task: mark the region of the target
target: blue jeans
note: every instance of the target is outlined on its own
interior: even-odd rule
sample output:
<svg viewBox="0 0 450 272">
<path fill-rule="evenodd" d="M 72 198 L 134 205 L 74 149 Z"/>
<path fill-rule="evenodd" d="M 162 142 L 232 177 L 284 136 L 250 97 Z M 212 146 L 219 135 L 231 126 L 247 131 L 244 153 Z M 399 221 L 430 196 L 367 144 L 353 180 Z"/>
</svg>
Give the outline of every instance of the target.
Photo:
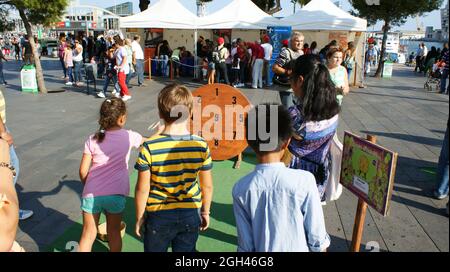
<svg viewBox="0 0 450 272">
<path fill-rule="evenodd" d="M 16 182 L 17 184 L 18 175 L 19 177 L 20 167 L 19 160 L 17 155 L 15 151 L 14 145 L 11 145 L 10 148 L 10 165 L 14 167 L 16 172 L 16 176 L 15 176 L 13 181 L 15 186 Z M 10 132 L 6 126 L 6 130 L 9 134 Z"/>
<path fill-rule="evenodd" d="M 445 68 L 442 74 L 440 85 L 440 91 L 441 93 L 445 93 L 446 91 L 447 80 L 449 77 L 449 70 Z M 449 85 L 447 89 L 447 93 L 449 93 L 448 88 L 450 88 L 450 82 Z"/>
<path fill-rule="evenodd" d="M 118 91 L 120 90 L 120 86 L 118 84 L 117 75 L 116 73 L 112 73 L 112 77 L 108 76 L 108 72 L 107 71 L 104 84 L 103 89 L 103 91 L 105 94 L 110 83 L 110 81 L 112 81 L 115 89 Z"/>
<path fill-rule="evenodd" d="M 73 71 L 73 67 L 68 67 L 67 70 L 67 75 L 69 79 L 70 80 L 68 81 L 73 83 L 74 82 Z"/>
<path fill-rule="evenodd" d="M 138 85 L 142 85 L 144 82 L 144 60 L 140 59 L 137 59 L 136 62 L 135 68 L 138 79 Z"/>
<path fill-rule="evenodd" d="M 170 245 L 172 248 L 172 252 L 196 252 L 196 245 L 199 235 L 199 230 L 201 223 L 199 212 L 197 209 L 177 209 L 175 210 L 153 212 L 147 212 L 146 215 L 144 235 L 144 252 L 167 252 Z"/>
<path fill-rule="evenodd" d="M 81 70 L 83 63 L 82 61 L 74 61 L 74 78 L 75 82 L 81 82 L 82 80 Z"/>
<path fill-rule="evenodd" d="M 437 177 L 437 188 L 436 190 L 439 196 L 444 196 L 448 195 L 449 191 L 449 132 L 448 127 L 447 127 L 440 155 L 438 164 Z"/>
<path fill-rule="evenodd" d="M 4 61 L 0 60 L 0 83 L 6 83 L 5 78 L 4 80 L 3 66 L 3 62 Z"/>
<path fill-rule="evenodd" d="M 64 74 L 64 77 L 67 77 L 67 68 L 65 67 L 65 63 L 63 58 L 60 58 L 60 63 L 61 63 Z"/>
<path fill-rule="evenodd" d="M 168 77 L 170 71 L 168 65 L 169 57 L 166 55 L 162 55 L 160 56 L 161 64 L 161 72 L 162 76 L 164 76 Z"/>
</svg>

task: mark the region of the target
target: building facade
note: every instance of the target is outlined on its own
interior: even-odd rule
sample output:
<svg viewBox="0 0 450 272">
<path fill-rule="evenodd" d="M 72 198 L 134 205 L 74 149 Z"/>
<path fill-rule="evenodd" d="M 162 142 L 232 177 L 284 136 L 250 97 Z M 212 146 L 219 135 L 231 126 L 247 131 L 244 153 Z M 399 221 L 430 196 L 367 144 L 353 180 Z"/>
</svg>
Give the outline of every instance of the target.
<svg viewBox="0 0 450 272">
<path fill-rule="evenodd" d="M 449 3 L 447 0 L 447 4 L 445 8 L 443 9 L 441 9 L 441 22 L 442 36 L 442 40 L 448 42 L 449 38 Z"/>
</svg>

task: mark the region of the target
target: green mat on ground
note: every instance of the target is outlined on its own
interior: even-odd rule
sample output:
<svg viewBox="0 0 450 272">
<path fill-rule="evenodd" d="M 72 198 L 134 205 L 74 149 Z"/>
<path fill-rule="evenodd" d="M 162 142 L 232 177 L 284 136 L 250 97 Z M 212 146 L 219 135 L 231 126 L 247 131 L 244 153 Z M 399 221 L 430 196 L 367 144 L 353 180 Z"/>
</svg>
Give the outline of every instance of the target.
<svg viewBox="0 0 450 272">
<path fill-rule="evenodd" d="M 232 203 L 232 196 L 231 192 L 234 184 L 241 178 L 253 170 L 256 163 L 255 155 L 246 153 L 240 169 L 233 169 L 234 161 L 228 161 L 214 162 L 213 172 L 214 192 L 213 201 L 211 209 L 211 217 L 210 228 L 206 231 L 200 233 L 200 237 L 197 243 L 197 250 L 201 252 L 235 252 L 237 248 L 237 238 Z M 143 252 L 143 244 L 134 234 L 135 215 L 134 206 L 134 190 L 137 179 L 137 172 L 135 171 L 130 178 L 132 191 L 127 199 L 126 208 L 124 214 L 124 220 L 127 225 L 126 233 L 123 239 L 123 252 Z M 82 227 L 82 218 L 72 226 L 62 235 L 55 240 L 49 247 L 47 251 L 54 252 L 61 252 L 72 251 L 74 242 L 78 243 L 81 235 Z M 103 252 L 108 251 L 108 244 L 97 240 L 94 244 L 92 251 L 97 252 Z M 101 216 L 101 223 L 105 221 L 105 217 Z"/>
</svg>

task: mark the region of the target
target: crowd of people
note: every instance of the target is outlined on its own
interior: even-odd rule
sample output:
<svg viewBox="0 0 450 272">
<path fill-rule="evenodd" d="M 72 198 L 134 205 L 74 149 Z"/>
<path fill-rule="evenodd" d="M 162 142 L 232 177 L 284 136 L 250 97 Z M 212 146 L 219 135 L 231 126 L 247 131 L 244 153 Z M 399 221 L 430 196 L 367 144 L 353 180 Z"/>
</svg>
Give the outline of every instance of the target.
<svg viewBox="0 0 450 272">
<path fill-rule="evenodd" d="M 85 64 L 95 65 L 97 74 L 93 76 L 99 79 L 105 79 L 103 89 L 96 94 L 99 98 L 105 98 L 111 81 L 113 85 L 112 95 L 116 97 L 121 98 L 125 101 L 131 99 L 131 95 L 129 91 L 131 87 L 130 82 L 131 78 L 136 74 L 139 87 L 145 87 L 144 78 L 144 53 L 140 44 L 140 36 L 135 36 L 133 40 L 128 39 L 124 39 L 119 35 L 104 37 L 102 34 L 97 37 L 95 42 L 92 36 L 87 38 L 82 35 L 77 37 L 70 34 L 66 37 L 63 33 L 59 38 L 58 47 L 58 53 L 63 73 L 62 78 L 66 80 L 66 85 L 73 86 L 83 86 L 83 80 L 82 69 Z"/>
<path fill-rule="evenodd" d="M 449 90 L 450 84 L 447 86 L 447 81 L 449 77 L 449 48 L 448 43 L 444 43 L 443 49 L 432 46 L 430 51 L 425 44 L 426 43 L 421 43 L 416 53 L 412 52 L 408 59 L 412 62 L 415 58 L 415 67 L 414 72 L 422 73 L 426 76 L 434 78 L 440 79 L 439 93 L 444 94 L 449 94 Z"/>
<path fill-rule="evenodd" d="M 317 50 L 317 44 L 305 45 L 303 33 L 294 32 L 289 41 L 283 41 L 284 47 L 272 68 L 275 84 L 279 85 L 282 105 L 263 104 L 254 106 L 245 121 L 248 145 L 256 152 L 258 163 L 255 170 L 235 183 L 232 194 L 238 239 L 238 251 L 246 252 L 289 251 L 326 251 L 332 241 L 327 233 L 322 205 L 339 197 L 332 189 L 336 174 L 333 166 L 334 150 L 342 152 L 342 146 L 336 136 L 342 103 L 349 91 L 348 76 L 355 64 L 353 43 L 343 50 L 334 40 L 321 50 Z M 144 252 L 166 252 L 170 246 L 174 252 L 195 252 L 199 233 L 208 229 L 210 224 L 211 203 L 213 199 L 212 159 L 207 142 L 199 136 L 191 134 L 187 129 L 192 116 L 193 96 L 186 86 L 174 84 L 164 87 L 158 95 L 157 106 L 161 120 L 152 136 L 146 137 L 136 132 L 125 129 L 128 116 L 126 101 L 128 95 L 127 76 L 132 68 L 141 69 L 144 58 L 139 45 L 139 35 L 134 38 L 135 44 L 115 36 L 110 39 L 97 38 L 104 63 L 97 53 L 88 56 L 100 66 L 104 64 L 105 74 L 122 92 L 116 97 L 106 98 L 101 105 L 98 131 L 88 137 L 85 143 L 79 170 L 80 179 L 84 186 L 81 203 L 83 226 L 78 251 L 90 251 L 97 236 L 100 214 L 106 214 L 109 251 L 122 251 L 121 225 L 130 188 L 128 165 L 132 148 L 141 148 L 134 167 L 139 172 L 134 198 L 136 222 L 134 231 L 137 237 L 142 238 Z M 252 87 L 259 88 L 264 84 L 264 67 L 268 68 L 265 48 L 258 42 L 250 43 L 237 39 L 230 50 L 225 46 L 223 37 L 218 39 L 218 45 L 210 52 L 201 37 L 199 43 L 205 56 L 201 55 L 208 63 L 207 76 L 214 69 L 217 76 L 211 82 L 222 82 L 239 86 L 249 80 Z M 0 91 L 0 176 L 5 182 L 0 183 L 0 221 L 7 223 L 0 225 L 0 251 L 15 251 L 19 248 L 14 241 L 20 211 L 13 180 L 18 174 L 18 161 L 15 155 L 12 137 L 5 125 L 5 101 Z M 84 50 L 79 40 L 61 37 L 61 64 L 68 81 L 77 84 L 77 66 L 83 62 Z M 268 151 L 262 147 L 268 140 L 254 125 L 262 122 L 272 128 L 271 122 L 276 122 L 276 146 Z M 166 41 L 158 48 L 163 60 L 182 54 L 186 48 L 171 49 Z M 447 186 L 439 185 L 437 191 L 440 195 L 448 194 L 448 155 L 447 151 L 447 168 L 441 171 L 447 174 Z M 190 115 L 173 115 L 172 111 L 177 105 L 188 109 Z M 229 79 L 227 61 L 231 55 L 235 73 Z M 267 43 L 268 36 L 264 36 L 262 42 Z"/>
</svg>

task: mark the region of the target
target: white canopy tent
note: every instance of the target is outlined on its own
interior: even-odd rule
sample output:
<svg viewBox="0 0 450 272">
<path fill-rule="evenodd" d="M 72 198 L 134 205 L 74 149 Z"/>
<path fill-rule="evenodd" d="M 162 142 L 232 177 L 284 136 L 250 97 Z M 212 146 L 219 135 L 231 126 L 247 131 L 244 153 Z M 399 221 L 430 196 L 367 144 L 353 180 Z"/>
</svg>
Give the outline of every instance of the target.
<svg viewBox="0 0 450 272">
<path fill-rule="evenodd" d="M 294 14 L 281 20 L 283 24 L 292 26 L 293 30 L 320 30 L 343 31 L 358 31 L 365 32 L 367 29 L 367 21 L 363 19 L 354 16 L 341 9 L 329 0 L 313 0 L 301 9 L 301 10 Z"/>
<path fill-rule="evenodd" d="M 177 0 L 160 0 L 146 10 L 140 13 L 134 15 L 121 18 L 120 23 L 120 28 L 153 28 L 176 29 L 196 29 L 198 17 L 186 8 Z"/>
<path fill-rule="evenodd" d="M 341 47 L 346 48 L 348 42 L 352 41 L 356 48 L 356 65 L 353 70 L 351 75 L 349 75 L 349 81 L 350 85 L 363 85 L 364 50 L 365 44 L 365 36 L 363 33 L 367 31 L 367 21 L 363 19 L 356 17 L 341 9 L 329 0 L 313 0 L 293 15 L 282 19 L 281 24 L 292 26 L 292 29 L 301 31 L 305 37 L 305 42 L 311 44 L 312 41 L 316 41 L 319 49 L 327 44 L 332 40 L 337 40 Z"/>
<path fill-rule="evenodd" d="M 233 1 L 218 11 L 204 17 L 199 18 L 198 29 L 239 29 L 256 30 L 265 29 L 269 26 L 277 26 L 281 25 L 280 20 L 264 12 L 250 0 L 233 0 Z"/>
</svg>

